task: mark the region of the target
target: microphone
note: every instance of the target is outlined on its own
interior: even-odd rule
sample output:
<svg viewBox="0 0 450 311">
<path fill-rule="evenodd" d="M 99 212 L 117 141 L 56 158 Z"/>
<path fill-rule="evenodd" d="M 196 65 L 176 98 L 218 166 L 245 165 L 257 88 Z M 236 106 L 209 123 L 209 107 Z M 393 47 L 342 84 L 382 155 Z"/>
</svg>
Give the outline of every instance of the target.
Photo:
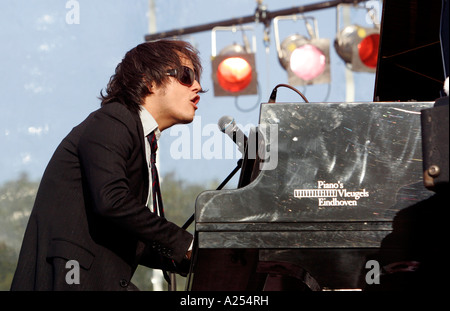
<svg viewBox="0 0 450 311">
<path fill-rule="evenodd" d="M 220 130 L 221 131 L 226 134 L 236 143 L 241 154 L 244 156 L 245 152 L 245 148 L 247 144 L 247 138 L 243 132 L 240 129 L 235 122 L 233 117 L 229 116 L 224 116 L 220 118 L 218 122 L 218 126 Z"/>
</svg>

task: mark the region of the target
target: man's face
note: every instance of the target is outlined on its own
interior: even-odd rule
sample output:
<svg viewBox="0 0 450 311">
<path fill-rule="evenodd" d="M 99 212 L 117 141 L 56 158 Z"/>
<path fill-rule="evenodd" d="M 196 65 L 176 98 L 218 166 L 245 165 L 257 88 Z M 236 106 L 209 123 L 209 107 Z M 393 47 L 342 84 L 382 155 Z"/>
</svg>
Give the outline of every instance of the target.
<svg viewBox="0 0 450 311">
<path fill-rule="evenodd" d="M 154 87 L 152 90 L 153 94 L 150 95 L 151 100 L 151 104 L 147 106 L 150 112 L 158 123 L 159 127 L 161 131 L 175 124 L 185 124 L 193 121 L 200 97 L 197 93 L 202 90 L 199 82 L 195 80 L 191 86 L 184 85 L 179 82 L 176 77 L 170 76 L 168 81 L 163 87 Z M 182 57 L 182 65 L 193 69 L 192 61 Z"/>
</svg>

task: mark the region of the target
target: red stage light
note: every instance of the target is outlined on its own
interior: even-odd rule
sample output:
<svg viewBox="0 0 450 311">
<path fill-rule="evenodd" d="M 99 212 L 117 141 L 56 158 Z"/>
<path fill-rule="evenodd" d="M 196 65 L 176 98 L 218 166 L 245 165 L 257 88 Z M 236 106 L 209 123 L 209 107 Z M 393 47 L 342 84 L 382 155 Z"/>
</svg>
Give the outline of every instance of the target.
<svg viewBox="0 0 450 311">
<path fill-rule="evenodd" d="M 363 64 L 371 68 L 376 68 L 378 57 L 378 52 L 380 35 L 377 33 L 366 36 L 358 45 L 359 56 Z"/>
<path fill-rule="evenodd" d="M 239 92 L 243 90 L 249 85 L 252 80 L 252 68 L 250 64 L 243 58 L 239 57 L 230 57 L 223 60 L 219 65 L 217 69 L 217 77 L 219 85 L 224 89 L 230 92 L 234 93 Z"/>
<path fill-rule="evenodd" d="M 356 25 L 351 25 L 344 28 L 339 34 L 335 41 L 336 52 L 346 63 L 351 65 L 351 70 L 358 72 L 375 72 L 378 59 L 378 52 L 380 36 L 378 29 L 372 28 L 367 28 Z"/>
</svg>

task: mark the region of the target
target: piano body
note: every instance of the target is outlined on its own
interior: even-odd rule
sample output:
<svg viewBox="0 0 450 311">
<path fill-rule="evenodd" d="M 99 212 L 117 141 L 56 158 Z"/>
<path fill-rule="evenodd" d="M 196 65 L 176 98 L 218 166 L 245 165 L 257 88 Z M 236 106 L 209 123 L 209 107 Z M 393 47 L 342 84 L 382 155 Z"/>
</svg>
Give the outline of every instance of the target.
<svg viewBox="0 0 450 311">
<path fill-rule="evenodd" d="M 188 284 L 190 290 L 237 290 L 304 289 L 360 289 L 368 271 L 365 266 L 368 259 L 380 246 L 382 240 L 391 232 L 393 219 L 397 212 L 429 197 L 432 193 L 423 186 L 422 178 L 420 110 L 431 107 L 433 103 L 262 103 L 259 126 L 251 133 L 243 164 L 238 188 L 203 192 L 197 197 L 195 214 L 196 228 L 196 246 L 193 264 Z M 251 146 L 258 146 L 258 152 L 249 157 Z M 391 252 L 403 252 L 401 248 Z"/>
<path fill-rule="evenodd" d="M 258 127 L 250 132 L 237 188 L 203 192 L 197 198 L 195 208 L 195 244 L 191 269 L 187 281 L 187 290 L 255 291 L 264 290 L 312 290 L 369 289 L 378 286 L 377 272 L 383 275 L 384 288 L 401 288 L 418 285 L 404 271 L 419 268 L 438 279 L 440 270 L 435 263 L 447 235 L 446 210 L 436 193 L 424 187 L 423 178 L 421 111 L 432 108 L 444 81 L 439 44 L 439 24 L 442 3 L 420 0 L 385 0 L 383 4 L 383 18 L 374 102 L 348 103 L 261 103 Z M 425 56 L 431 59 L 426 74 L 421 74 L 418 64 Z M 424 277 L 418 280 L 428 282 L 431 278 Z"/>
</svg>

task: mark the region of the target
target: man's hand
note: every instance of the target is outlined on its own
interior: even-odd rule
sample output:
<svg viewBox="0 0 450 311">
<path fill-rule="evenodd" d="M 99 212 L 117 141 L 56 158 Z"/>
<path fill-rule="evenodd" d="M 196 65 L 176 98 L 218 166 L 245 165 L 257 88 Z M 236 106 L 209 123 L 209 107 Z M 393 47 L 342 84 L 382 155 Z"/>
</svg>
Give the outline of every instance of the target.
<svg viewBox="0 0 450 311">
<path fill-rule="evenodd" d="M 185 255 L 188 260 L 192 259 L 191 258 L 192 252 L 192 250 L 190 250 L 185 254 L 187 255 Z"/>
</svg>

